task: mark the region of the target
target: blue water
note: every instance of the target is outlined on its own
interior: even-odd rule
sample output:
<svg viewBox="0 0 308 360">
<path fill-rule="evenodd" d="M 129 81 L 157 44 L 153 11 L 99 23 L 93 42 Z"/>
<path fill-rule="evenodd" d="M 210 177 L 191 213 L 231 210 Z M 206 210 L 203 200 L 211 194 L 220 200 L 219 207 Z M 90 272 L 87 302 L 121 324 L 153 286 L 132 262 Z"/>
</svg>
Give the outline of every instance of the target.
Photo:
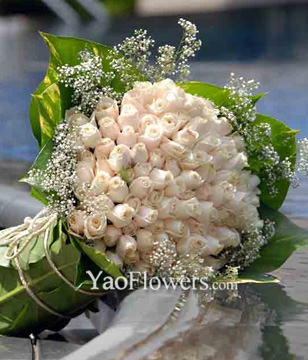
<svg viewBox="0 0 308 360">
<path fill-rule="evenodd" d="M 308 69 L 306 65 L 308 58 L 308 6 L 295 6 L 286 8 L 281 7 L 229 12 L 196 16 L 192 19 L 197 23 L 204 46 L 192 67 L 192 79 L 210 82 L 222 85 L 226 82 L 229 73 L 233 71 L 249 78 L 253 77 L 261 82 L 261 91 L 269 92 L 266 99 L 259 101 L 258 110 L 280 119 L 290 126 L 301 130 L 301 136 L 308 136 L 308 107 L 307 103 L 308 83 Z M 33 19 L 18 16 L 11 18 L 0 18 L 0 159 L 8 159 L 32 161 L 37 153 L 36 143 L 32 136 L 28 115 L 28 107 L 31 94 L 42 79 L 48 62 L 48 51 L 38 35 L 37 31 L 42 30 L 64 35 L 81 36 L 109 44 L 115 44 L 132 32 L 133 28 L 148 27 L 151 34 L 161 43 L 175 43 L 180 35 L 176 18 L 128 19 L 111 24 L 107 32 L 90 30 L 83 28 L 73 29 L 63 25 L 53 17 Z"/>
</svg>

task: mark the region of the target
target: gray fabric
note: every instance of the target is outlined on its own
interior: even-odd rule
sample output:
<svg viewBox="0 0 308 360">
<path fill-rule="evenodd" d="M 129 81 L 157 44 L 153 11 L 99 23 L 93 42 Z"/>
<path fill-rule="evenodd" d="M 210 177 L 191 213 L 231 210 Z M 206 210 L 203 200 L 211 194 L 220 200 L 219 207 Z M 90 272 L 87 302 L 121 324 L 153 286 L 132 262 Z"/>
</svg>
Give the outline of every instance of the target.
<svg viewBox="0 0 308 360">
<path fill-rule="evenodd" d="M 34 217 L 44 206 L 38 201 L 32 198 L 28 192 L 19 189 L 8 185 L 0 185 L 0 228 L 5 228 L 21 224 L 26 216 Z"/>
<path fill-rule="evenodd" d="M 121 352 L 144 339 L 166 322 L 172 312 L 180 296 L 180 291 L 161 289 L 158 291 L 145 290 L 141 289 L 133 292 L 124 299 L 121 304 L 108 329 L 99 336 L 85 345 L 77 351 L 62 359 L 65 360 L 96 360 L 116 358 Z M 107 312 L 101 312 L 101 322 L 105 323 L 104 315 L 109 316 Z M 142 354 L 137 354 L 133 353 L 131 359 L 138 359 Z M 146 351 L 152 352 L 153 348 L 148 346 Z"/>
</svg>

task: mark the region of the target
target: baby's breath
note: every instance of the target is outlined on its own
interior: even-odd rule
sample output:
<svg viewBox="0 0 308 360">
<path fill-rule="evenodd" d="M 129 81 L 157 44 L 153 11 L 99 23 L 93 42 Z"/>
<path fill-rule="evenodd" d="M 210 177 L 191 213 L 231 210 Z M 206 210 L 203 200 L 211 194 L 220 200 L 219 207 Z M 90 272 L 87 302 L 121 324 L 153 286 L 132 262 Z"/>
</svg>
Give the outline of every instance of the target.
<svg viewBox="0 0 308 360">
<path fill-rule="evenodd" d="M 237 78 L 232 72 L 228 84 L 224 87 L 229 91 L 230 95 L 231 110 L 227 110 L 224 108 L 221 109 L 223 115 L 229 118 L 233 126 L 234 131 L 238 132 L 244 138 L 246 145 L 246 151 L 248 155 L 249 163 L 252 172 L 256 169 L 266 185 L 268 193 L 272 196 L 277 195 L 278 191 L 276 184 L 278 180 L 286 179 L 290 181 L 294 178 L 294 173 L 292 164 L 289 158 L 281 159 L 279 154 L 275 149 L 272 143 L 271 132 L 271 126 L 263 122 L 255 124 L 256 114 L 255 101 L 253 96 L 254 92 L 258 87 L 259 83 L 252 80 L 246 81 L 243 77 Z"/>
<path fill-rule="evenodd" d="M 103 95 L 117 99 L 118 95 L 111 86 L 111 83 L 115 76 L 115 73 L 104 68 L 102 58 L 88 51 L 81 51 L 79 54 L 80 64 L 73 66 L 66 65 L 57 68 L 58 72 L 59 81 L 67 87 L 73 88 L 72 103 L 78 106 L 76 107 L 81 111 L 88 115 L 90 115 L 96 106 L 99 100 Z"/>
<path fill-rule="evenodd" d="M 53 138 L 53 151 L 45 169 L 37 169 L 35 168 L 29 171 L 29 175 L 28 182 L 32 185 L 44 191 L 47 195 L 48 206 L 54 211 L 56 211 L 59 215 L 66 216 L 72 211 L 75 206 L 75 198 L 73 190 L 76 182 L 76 176 L 77 152 L 81 150 L 78 140 L 78 130 L 67 123 L 61 123 L 57 128 Z"/>
</svg>

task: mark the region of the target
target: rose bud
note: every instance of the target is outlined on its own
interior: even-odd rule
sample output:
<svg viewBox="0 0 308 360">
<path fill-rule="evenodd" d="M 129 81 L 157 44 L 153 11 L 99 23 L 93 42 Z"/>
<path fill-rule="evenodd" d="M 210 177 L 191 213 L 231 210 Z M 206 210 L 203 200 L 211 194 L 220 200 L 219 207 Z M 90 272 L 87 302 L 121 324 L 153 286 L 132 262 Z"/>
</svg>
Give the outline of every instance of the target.
<svg viewBox="0 0 308 360">
<path fill-rule="evenodd" d="M 181 192 L 180 193 L 180 188 L 175 180 L 173 180 L 164 190 L 164 195 L 167 197 L 177 197 L 179 196 Z"/>
<path fill-rule="evenodd" d="M 108 160 L 108 162 L 112 170 L 116 171 L 114 172 L 119 172 L 123 169 L 128 168 L 131 163 L 131 159 L 130 150 L 126 145 L 122 144 L 120 144 L 115 147 L 110 154 L 110 156 Z"/>
<path fill-rule="evenodd" d="M 101 134 L 102 137 L 106 138 L 110 138 L 111 140 L 115 140 L 117 139 L 119 134 L 120 134 L 120 130 L 118 125 L 114 119 L 110 117 L 104 117 L 106 118 L 102 118 L 99 122 L 99 130 Z"/>
<path fill-rule="evenodd" d="M 154 223 L 158 218 L 158 211 L 148 207 L 144 206 L 140 206 L 139 210 L 136 216 L 135 217 L 136 224 L 141 227 L 145 227 L 150 225 Z"/>
<path fill-rule="evenodd" d="M 234 229 L 232 229 L 225 227 L 218 227 L 211 231 L 211 236 L 216 237 L 214 238 L 218 239 L 219 243 L 225 247 L 235 247 L 239 245 L 240 243 L 240 235 L 238 231 Z"/>
<path fill-rule="evenodd" d="M 133 127 L 131 126 L 125 126 L 121 132 L 119 134 L 117 138 L 117 144 L 123 144 L 131 148 L 132 147 L 136 144 L 137 140 L 137 136 Z"/>
<path fill-rule="evenodd" d="M 202 180 L 201 176 L 195 171 L 191 170 L 184 170 L 180 175 L 180 176 L 183 180 L 185 184 L 185 188 L 188 190 L 194 190 L 198 188 L 201 184 Z"/>
<path fill-rule="evenodd" d="M 111 151 L 114 149 L 115 145 L 114 141 L 109 138 L 102 138 L 99 143 L 96 145 L 94 153 L 95 156 L 98 160 L 107 158 L 108 157 L 109 157 Z"/>
<path fill-rule="evenodd" d="M 178 143 L 174 141 L 169 140 L 161 144 L 160 149 L 167 155 L 177 160 L 180 160 L 186 157 L 186 151 L 185 147 Z"/>
<path fill-rule="evenodd" d="M 136 178 L 143 176 L 148 176 L 150 173 L 152 169 L 152 167 L 150 163 L 137 163 L 134 167 L 135 174 Z"/>
<path fill-rule="evenodd" d="M 106 246 L 103 240 L 101 239 L 98 239 L 94 240 L 94 249 L 99 250 L 101 252 L 105 253 L 106 249 Z"/>
<path fill-rule="evenodd" d="M 196 151 L 203 151 L 208 153 L 213 150 L 220 147 L 222 141 L 221 140 L 217 135 L 218 134 L 207 134 L 203 139 L 203 140 L 197 143 L 194 149 Z"/>
<path fill-rule="evenodd" d="M 216 173 L 216 170 L 212 163 L 210 163 L 205 165 L 204 165 L 196 169 L 195 171 L 199 173 L 199 174 L 202 178 L 204 181 L 208 181 L 208 182 L 212 181 L 215 177 Z"/>
<path fill-rule="evenodd" d="M 164 242 L 169 240 L 169 235 L 166 233 L 159 233 L 155 235 L 155 242 L 159 243 Z"/>
<path fill-rule="evenodd" d="M 191 234 L 190 236 L 180 239 L 177 244 L 177 252 L 181 255 L 183 255 L 193 253 L 201 253 L 201 252 L 206 245 L 206 241 L 204 237 L 198 234 Z"/>
<path fill-rule="evenodd" d="M 127 255 L 124 259 L 124 264 L 128 265 L 130 266 L 135 264 L 140 261 L 140 256 L 138 251 L 135 251 L 137 252 Z"/>
<path fill-rule="evenodd" d="M 110 251 L 107 251 L 106 253 L 106 257 L 110 260 L 120 269 L 124 268 L 123 267 L 123 262 L 121 258 L 114 252 Z"/>
<path fill-rule="evenodd" d="M 187 156 L 182 160 L 181 161 L 181 168 L 184 170 L 195 170 L 201 166 L 205 164 L 210 164 L 213 159 L 213 157 L 205 152 L 201 151 L 195 151 L 187 154 Z"/>
<path fill-rule="evenodd" d="M 164 155 L 161 150 L 157 149 L 151 152 L 150 153 L 150 162 L 153 167 L 159 168 L 163 168 L 165 162 L 165 158 Z"/>
<path fill-rule="evenodd" d="M 98 171 L 93 180 L 91 185 L 91 189 L 94 194 L 98 195 L 107 191 L 109 182 L 111 178 L 109 173 L 105 171 Z"/>
<path fill-rule="evenodd" d="M 229 170 L 236 170 L 240 171 L 241 170 L 248 165 L 247 160 L 247 156 L 243 153 L 238 153 L 238 154 L 229 160 L 224 164 L 223 168 Z"/>
<path fill-rule="evenodd" d="M 128 187 L 124 180 L 119 176 L 114 176 L 116 177 L 111 178 L 109 182 L 108 191 L 108 195 L 113 202 L 118 203 L 123 202 L 126 197 L 128 194 Z"/>
<path fill-rule="evenodd" d="M 168 105 L 169 105 L 167 100 L 163 98 L 157 98 L 148 106 L 148 110 L 154 114 L 157 115 L 159 115 L 168 110 Z"/>
<path fill-rule="evenodd" d="M 132 155 L 133 163 L 137 164 L 138 163 L 143 163 L 147 162 L 148 158 L 148 152 L 146 147 L 145 144 L 141 143 L 138 143 L 134 145 L 132 149 Z"/>
<path fill-rule="evenodd" d="M 139 131 L 140 133 L 144 133 L 145 129 L 150 125 L 156 125 L 160 122 L 159 118 L 154 115 L 148 114 L 146 114 L 141 118 L 139 126 Z"/>
<path fill-rule="evenodd" d="M 165 192 L 152 190 L 153 191 L 150 191 L 146 198 L 146 199 L 143 200 L 143 204 L 147 206 L 154 207 L 159 207 L 161 202 L 164 197 L 164 193 Z"/>
<path fill-rule="evenodd" d="M 150 178 L 148 177 L 139 177 L 135 179 L 134 179 L 132 183 L 130 185 L 129 190 L 131 194 L 141 199 L 147 196 L 148 194 L 152 189 L 152 182 Z"/>
<path fill-rule="evenodd" d="M 84 223 L 86 218 L 86 214 L 84 211 L 80 210 L 73 210 L 68 217 L 67 221 L 68 225 L 69 228 L 72 233 L 77 235 L 79 236 L 83 236 L 84 234 Z"/>
<path fill-rule="evenodd" d="M 104 194 L 100 194 L 95 198 L 95 202 L 98 208 L 102 211 L 108 211 L 112 210 L 115 206 L 113 202 L 108 196 Z"/>
<path fill-rule="evenodd" d="M 177 115 L 173 113 L 168 113 L 164 114 L 160 121 L 161 124 L 163 128 L 163 132 L 165 136 L 170 137 L 176 132 L 177 132 L 181 125 L 181 123 Z"/>
<path fill-rule="evenodd" d="M 102 238 L 104 234 L 107 225 L 107 221 L 106 217 L 104 213 L 93 213 L 86 218 L 84 225 L 84 232 L 87 239 L 89 239 L 93 240 Z"/>
<path fill-rule="evenodd" d="M 211 192 L 211 185 L 207 184 L 209 183 L 204 183 L 200 185 L 200 186 L 196 191 L 196 196 L 198 200 L 208 200 Z"/>
<path fill-rule="evenodd" d="M 102 118 L 109 117 L 115 119 L 119 116 L 119 111 L 118 106 L 116 101 L 110 98 L 106 97 L 102 97 L 98 103 L 96 107 L 95 113 L 97 121 L 99 122 Z"/>
<path fill-rule="evenodd" d="M 137 247 L 140 252 L 148 252 L 152 251 L 153 247 L 153 241 L 154 241 L 152 233 L 150 231 L 143 229 L 139 229 L 136 234 L 137 243 Z"/>
<path fill-rule="evenodd" d="M 87 124 L 81 126 L 80 129 L 80 135 L 82 143 L 88 148 L 95 148 L 96 145 L 100 142 L 101 138 L 100 133 L 96 126 L 92 125 L 91 123 L 87 123 Z"/>
<path fill-rule="evenodd" d="M 150 176 L 149 176 L 152 181 L 153 185 L 153 188 L 156 189 L 160 190 L 165 188 L 168 185 L 172 183 L 173 177 L 172 172 L 155 168 L 151 171 Z"/>
<path fill-rule="evenodd" d="M 104 239 L 103 237 L 105 243 L 108 247 L 112 247 L 116 245 L 119 239 L 122 235 L 122 231 L 118 228 L 112 225 L 107 225 L 104 235 Z"/>
<path fill-rule="evenodd" d="M 189 228 L 189 232 L 192 233 L 199 234 L 205 236 L 207 232 L 207 224 L 202 224 L 198 221 L 196 219 L 190 218 L 185 221 L 185 222 Z"/>
<path fill-rule="evenodd" d="M 168 197 L 164 197 L 160 203 L 159 206 L 158 218 L 160 219 L 164 219 L 168 218 L 173 217 L 176 215 L 178 206 L 178 202 L 179 200 L 175 197 L 172 198 Z"/>
<path fill-rule="evenodd" d="M 88 117 L 81 113 L 77 111 L 73 109 L 66 111 L 66 112 L 65 116 L 69 124 L 70 124 L 73 126 L 81 126 L 86 124 L 90 121 Z"/>
<path fill-rule="evenodd" d="M 183 129 L 177 132 L 173 135 L 172 140 L 186 147 L 192 147 L 197 141 L 199 137 L 199 133 L 186 127 L 186 128 Z"/>
<path fill-rule="evenodd" d="M 234 192 L 234 186 L 231 184 L 225 181 L 226 182 L 222 182 L 219 184 L 211 186 L 211 193 L 208 200 L 212 201 L 215 207 L 219 207 L 225 203 L 227 201 L 232 199 Z"/>
<path fill-rule="evenodd" d="M 180 238 L 188 235 L 188 226 L 182 220 L 176 219 L 167 219 L 164 221 L 165 227 L 165 231 L 173 237 L 176 238 Z"/>
<path fill-rule="evenodd" d="M 133 221 L 130 224 L 122 228 L 122 230 L 123 234 L 133 236 L 135 236 L 138 229 L 138 228 L 136 224 L 133 219 Z"/>
<path fill-rule="evenodd" d="M 171 158 L 167 159 L 166 160 L 165 164 L 164 169 L 171 172 L 175 178 L 176 177 L 181 173 L 181 167 L 180 169 L 178 162 L 174 159 L 169 159 Z"/>
<path fill-rule="evenodd" d="M 96 170 L 97 174 L 99 172 L 107 172 L 111 177 L 115 175 L 115 173 L 111 168 L 108 161 L 105 159 L 99 159 L 98 161 L 97 159 L 96 166 L 97 166 Z"/>
<path fill-rule="evenodd" d="M 162 129 L 159 125 L 148 125 L 145 129 L 144 134 L 140 135 L 139 137 L 139 141 L 143 142 L 146 146 L 149 151 L 151 151 L 158 147 L 161 141 L 162 137 L 163 134 Z"/>
<path fill-rule="evenodd" d="M 126 197 L 125 202 L 126 203 L 135 210 L 136 214 L 138 212 L 141 205 L 141 203 L 140 199 L 131 194 L 130 194 Z"/>
<path fill-rule="evenodd" d="M 134 271 L 142 273 L 148 273 L 149 275 L 153 275 L 155 271 L 154 267 L 153 267 L 148 263 L 143 260 L 139 260 L 135 265 L 134 267 Z"/>
<path fill-rule="evenodd" d="M 154 234 L 160 233 L 164 232 L 165 228 L 165 225 L 163 220 L 159 219 L 158 220 L 147 228 L 150 231 Z"/>
<path fill-rule="evenodd" d="M 181 191 L 179 195 L 178 194 L 178 198 L 181 200 L 188 200 L 194 197 L 195 197 L 195 191 L 191 190 L 186 190 L 186 191 L 182 193 Z"/>
<path fill-rule="evenodd" d="M 176 213 L 178 218 L 185 219 L 192 217 L 197 218 L 201 216 L 202 212 L 202 211 L 200 203 L 197 198 L 190 198 L 192 199 L 179 201 L 178 200 Z"/>
<path fill-rule="evenodd" d="M 211 126 L 211 121 L 207 118 L 206 118 L 198 116 L 193 118 L 188 126 L 191 130 L 196 131 L 198 134 L 203 135 L 208 133 Z"/>
<path fill-rule="evenodd" d="M 132 208 L 127 204 L 120 204 L 115 206 L 112 210 L 108 212 L 108 219 L 112 222 L 115 227 L 120 228 L 121 228 L 130 224 L 135 213 L 135 210 Z"/>
<path fill-rule="evenodd" d="M 79 153 L 78 154 L 78 161 L 80 162 L 89 163 L 91 166 L 93 170 L 95 170 L 96 162 L 95 158 L 92 152 L 88 150 L 85 150 Z"/>
<path fill-rule="evenodd" d="M 225 136 L 231 133 L 232 131 L 232 126 L 228 119 L 224 117 L 222 117 L 218 119 L 213 120 L 211 124 L 211 130 L 217 133 L 222 136 Z"/>
<path fill-rule="evenodd" d="M 118 256 L 122 259 L 124 259 L 127 257 L 129 257 L 134 256 L 137 250 L 137 244 L 135 240 L 132 236 L 126 235 L 122 235 L 119 240 L 116 248 L 116 252 Z"/>
<path fill-rule="evenodd" d="M 205 242 L 205 246 L 202 248 L 201 253 L 202 256 L 214 255 L 218 255 L 223 249 L 223 245 L 221 245 L 219 241 L 215 238 L 211 236 L 207 235 L 208 236 L 204 237 Z"/>
<path fill-rule="evenodd" d="M 90 184 L 93 181 L 94 177 L 94 172 L 92 166 L 92 164 L 88 162 L 86 162 L 80 161 L 82 162 L 78 162 L 76 166 L 76 173 L 77 179 L 79 183 L 86 183 Z"/>
<path fill-rule="evenodd" d="M 118 123 L 121 129 L 124 129 L 124 127 L 129 126 L 133 127 L 135 131 L 136 129 L 137 131 L 139 117 L 138 110 L 133 105 L 129 104 L 126 104 L 122 106 L 120 115 L 119 115 L 118 119 Z"/>
</svg>

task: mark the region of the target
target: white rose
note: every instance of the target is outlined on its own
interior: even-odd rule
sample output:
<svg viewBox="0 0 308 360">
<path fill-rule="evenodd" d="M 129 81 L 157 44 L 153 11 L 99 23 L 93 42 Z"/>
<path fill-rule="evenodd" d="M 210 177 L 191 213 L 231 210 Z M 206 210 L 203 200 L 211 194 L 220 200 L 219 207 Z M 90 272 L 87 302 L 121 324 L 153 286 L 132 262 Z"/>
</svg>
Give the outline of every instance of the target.
<svg viewBox="0 0 308 360">
<path fill-rule="evenodd" d="M 125 126 L 130 126 L 134 128 L 134 130 L 137 130 L 139 118 L 139 114 L 138 111 L 134 105 L 130 104 L 124 104 L 121 109 L 121 112 L 118 118 L 118 123 L 122 130 Z"/>
<path fill-rule="evenodd" d="M 94 172 L 92 166 L 92 164 L 88 162 L 80 161 L 82 162 L 78 162 L 76 166 L 76 171 L 77 181 L 80 183 L 86 183 L 90 184 L 94 178 Z"/>
<path fill-rule="evenodd" d="M 114 119 L 110 117 L 105 117 L 99 120 L 99 130 L 101 134 L 101 136 L 105 138 L 109 138 L 113 140 L 116 140 L 118 137 L 120 133 L 120 129 L 118 125 Z"/>
<path fill-rule="evenodd" d="M 122 145 L 117 145 L 111 152 L 108 161 L 110 168 L 116 172 L 120 172 L 121 170 L 126 168 L 130 165 L 132 161 L 130 152 L 129 148 L 125 145 L 121 144 Z"/>
<path fill-rule="evenodd" d="M 136 144 L 137 140 L 137 136 L 133 127 L 131 126 L 125 126 L 122 131 L 118 134 L 117 140 L 117 144 L 123 144 L 129 147 L 133 147 Z"/>
<path fill-rule="evenodd" d="M 86 218 L 84 225 L 84 232 L 87 239 L 99 239 L 103 237 L 107 224 L 107 219 L 105 214 L 103 213 L 93 213 Z"/>
<path fill-rule="evenodd" d="M 115 176 L 109 180 L 108 189 L 108 195 L 113 202 L 118 203 L 123 202 L 126 197 L 127 197 L 129 190 L 128 192 L 128 187 L 124 180 L 119 176 Z"/>
<path fill-rule="evenodd" d="M 80 236 L 83 236 L 84 234 L 84 223 L 86 218 L 86 214 L 84 211 L 80 210 L 75 210 L 71 212 L 67 219 L 68 226 L 71 232 Z"/>
<path fill-rule="evenodd" d="M 101 118 L 110 117 L 116 119 L 119 113 L 118 105 L 117 105 L 116 101 L 110 98 L 106 97 L 102 97 L 98 103 L 96 107 L 95 113 L 97 121 L 99 122 Z"/>
<path fill-rule="evenodd" d="M 104 235 L 104 240 L 105 244 L 109 247 L 111 247 L 115 246 L 122 235 L 122 231 L 118 228 L 112 225 L 107 225 Z"/>
<path fill-rule="evenodd" d="M 132 183 L 130 185 L 129 190 L 132 195 L 141 199 L 147 196 L 152 189 L 152 182 L 150 178 L 148 177 L 139 177 L 135 179 L 134 179 Z"/>
<path fill-rule="evenodd" d="M 103 159 L 107 158 L 110 154 L 110 152 L 114 149 L 115 145 L 114 141 L 109 138 L 104 138 L 100 140 L 100 142 L 96 145 L 94 153 L 96 159 Z"/>
<path fill-rule="evenodd" d="M 127 204 L 117 204 L 112 210 L 108 212 L 108 219 L 112 222 L 114 226 L 118 228 L 122 228 L 130 224 L 135 213 L 135 210 Z"/>
<path fill-rule="evenodd" d="M 95 148 L 96 145 L 100 142 L 101 138 L 100 133 L 96 126 L 95 126 L 90 123 L 88 123 L 81 126 L 80 127 L 80 134 L 81 140 L 85 147 L 91 148 Z"/>
</svg>

